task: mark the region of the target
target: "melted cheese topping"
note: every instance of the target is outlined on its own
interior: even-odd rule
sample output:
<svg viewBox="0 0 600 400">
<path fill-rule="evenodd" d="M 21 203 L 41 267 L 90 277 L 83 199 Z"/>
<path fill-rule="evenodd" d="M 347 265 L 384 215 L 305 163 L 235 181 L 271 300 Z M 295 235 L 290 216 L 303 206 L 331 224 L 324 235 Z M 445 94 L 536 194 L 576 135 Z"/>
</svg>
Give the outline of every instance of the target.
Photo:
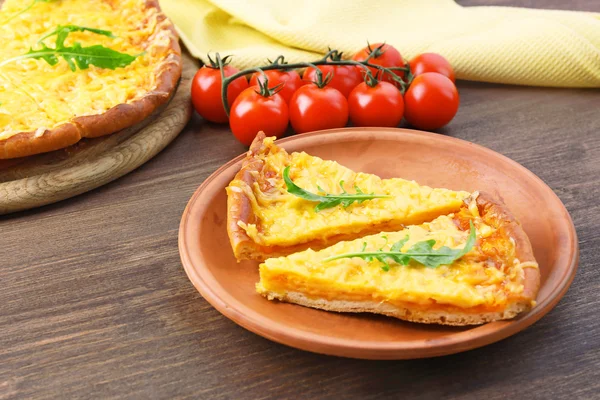
<svg viewBox="0 0 600 400">
<path fill-rule="evenodd" d="M 240 180 L 233 180 L 228 188 L 229 192 L 244 192 L 251 201 L 254 213 L 259 219 L 256 223 L 240 224 L 250 238 L 257 243 L 266 246 L 276 245 L 283 246 L 296 244 L 318 239 L 322 239 L 340 234 L 358 234 L 374 227 L 383 227 L 387 229 L 399 229 L 402 224 L 408 225 L 430 220 L 441 214 L 447 214 L 458 210 L 469 193 L 420 186 L 415 182 L 397 178 L 391 179 L 382 179 L 374 175 L 355 172 L 333 161 L 324 160 L 304 153 L 288 153 L 274 145 L 272 138 L 266 138 L 267 151 L 256 156 L 264 162 L 264 166 L 252 188 Z M 299 186 L 314 193 L 319 193 L 319 187 L 329 193 L 342 193 L 339 182 L 343 180 L 345 189 L 353 194 L 355 185 L 366 193 L 392 195 L 393 197 L 368 200 L 361 203 L 354 203 L 346 208 L 339 206 L 316 212 L 314 206 L 318 203 L 308 201 L 288 193 L 282 177 L 283 169 L 290 165 L 290 178 Z"/>
<path fill-rule="evenodd" d="M 309 249 L 289 256 L 269 259 L 260 265 L 260 281 L 257 285 L 257 292 L 271 297 L 274 293 L 283 295 L 289 292 L 299 292 L 312 299 L 386 302 L 402 306 L 408 304 L 425 309 L 443 309 L 446 305 L 474 311 L 494 311 L 502 309 L 510 299 L 523 292 L 523 267 L 535 267 L 529 263 L 523 266 L 514 256 L 515 251 L 514 242 L 506 238 L 500 239 L 495 228 L 486 224 L 477 216 L 466 216 L 473 220 L 477 233 L 477 244 L 469 253 L 450 265 L 443 265 L 436 268 L 429 268 L 412 261 L 407 267 L 391 262 L 389 271 L 382 270 L 382 263 L 376 260 L 366 261 L 360 258 L 347 258 L 325 262 L 321 260 L 334 255 L 361 251 L 365 242 L 367 251 L 389 250 L 393 244 L 409 235 L 409 239 L 402 250 L 406 250 L 417 242 L 434 239 L 437 247 L 463 248 L 469 233 L 461 230 L 454 215 L 443 215 L 431 222 L 416 226 L 410 226 L 401 231 L 377 234 L 351 241 L 341 242 L 318 252 Z M 490 245 L 496 249 L 493 254 L 485 251 Z"/>
<path fill-rule="evenodd" d="M 0 63 L 4 60 L 27 53 L 30 48 L 40 48 L 35 44 L 40 38 L 60 25 L 72 24 L 111 31 L 117 38 L 113 39 L 88 32 L 78 32 L 70 33 L 65 43 L 66 47 L 78 41 L 82 46 L 101 45 L 117 51 L 133 55 L 145 53 L 128 66 L 114 70 L 98 68 L 92 65 L 89 69 L 71 71 L 65 60 L 60 59 L 58 65 L 52 66 L 43 60 L 25 59 L 8 63 L 0 68 L 0 140 L 8 138 L 19 132 L 51 129 L 79 116 L 100 114 L 119 104 L 132 102 L 156 88 L 156 71 L 167 61 L 172 33 L 164 27 L 168 20 L 158 21 L 159 14 L 155 8 L 145 9 L 145 0 L 58 0 L 36 3 L 27 11 L 15 17 L 17 13 L 31 4 L 31 0 L 6 0 L 0 11 L 0 40 L 2 44 Z M 50 47 L 54 47 L 55 36 L 44 40 Z"/>
</svg>

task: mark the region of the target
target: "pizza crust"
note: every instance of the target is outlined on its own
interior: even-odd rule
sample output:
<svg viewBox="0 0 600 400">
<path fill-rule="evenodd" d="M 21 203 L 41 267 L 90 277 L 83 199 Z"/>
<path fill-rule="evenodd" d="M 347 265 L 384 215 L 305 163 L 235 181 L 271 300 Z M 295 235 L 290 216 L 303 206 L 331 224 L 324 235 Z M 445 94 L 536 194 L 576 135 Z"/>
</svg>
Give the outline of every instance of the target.
<svg viewBox="0 0 600 400">
<path fill-rule="evenodd" d="M 489 194 L 476 192 L 464 202 L 475 201 L 481 216 L 485 223 L 503 231 L 514 240 L 516 256 L 523 268 L 523 289 L 521 293 L 510 297 L 508 302 L 502 311 L 495 310 L 485 311 L 480 307 L 470 310 L 454 306 L 433 304 L 425 307 L 408 304 L 393 304 L 385 302 L 363 301 L 351 301 L 342 299 L 332 300 L 321 298 L 311 298 L 299 292 L 292 291 L 281 293 L 270 291 L 259 292 L 270 300 L 275 299 L 314 308 L 339 312 L 365 312 L 385 315 L 413 322 L 459 326 L 468 325 L 476 325 L 494 321 L 514 318 L 520 313 L 530 310 L 535 304 L 535 300 L 540 286 L 540 273 L 528 238 L 520 224 L 503 203 L 493 199 Z"/>
<path fill-rule="evenodd" d="M 83 138 L 97 137 L 111 134 L 141 122 L 159 107 L 168 101 L 176 87 L 182 71 L 181 52 L 176 31 L 171 22 L 159 26 L 168 31 L 169 43 L 166 47 L 169 54 L 156 68 L 156 87 L 145 95 L 129 103 L 119 104 L 100 114 L 77 117 L 52 129 L 46 130 L 42 133 L 37 130 L 18 133 L 4 140 L 0 140 L 0 159 L 8 159 L 22 157 L 57 150 L 75 144 Z M 147 0 L 145 4 L 146 9 L 154 9 L 158 16 L 157 22 L 161 23 L 168 18 L 162 13 L 157 0 Z"/>
<path fill-rule="evenodd" d="M 519 221 L 513 216 L 504 203 L 499 200 L 494 199 L 491 195 L 485 192 L 474 193 L 480 215 L 487 224 L 500 228 L 500 227 L 514 240 L 516 257 L 522 265 L 531 265 L 532 267 L 523 268 L 524 272 L 523 282 L 524 288 L 518 300 L 526 303 L 530 303 L 530 309 L 535 301 L 540 285 L 540 272 L 535 259 L 530 241 Z"/>
<path fill-rule="evenodd" d="M 497 312 L 486 312 L 474 314 L 465 312 L 457 307 L 450 310 L 432 310 L 428 311 L 416 310 L 409 306 L 402 307 L 383 302 L 312 299 L 299 292 L 289 292 L 283 295 L 273 292 L 268 292 L 263 295 L 271 300 L 275 299 L 308 307 L 337 312 L 368 313 L 380 314 L 411 322 L 457 326 L 478 325 L 489 322 L 513 318 L 523 311 L 527 311 L 530 307 L 523 303 L 514 303 L 508 306 L 505 310 Z"/>
<path fill-rule="evenodd" d="M 227 231 L 234 254 L 237 260 L 250 259 L 264 259 L 264 251 L 247 234 L 241 225 L 255 224 L 258 219 L 254 213 L 252 208 L 251 201 L 245 192 L 235 190 L 228 185 L 227 189 Z M 235 176 L 233 180 L 239 180 L 244 182 L 248 187 L 252 187 L 256 181 L 256 174 L 251 173 L 261 171 L 264 166 L 264 162 L 255 156 L 267 150 L 263 142 L 266 137 L 265 133 L 260 131 L 252 143 L 240 170 Z"/>
</svg>

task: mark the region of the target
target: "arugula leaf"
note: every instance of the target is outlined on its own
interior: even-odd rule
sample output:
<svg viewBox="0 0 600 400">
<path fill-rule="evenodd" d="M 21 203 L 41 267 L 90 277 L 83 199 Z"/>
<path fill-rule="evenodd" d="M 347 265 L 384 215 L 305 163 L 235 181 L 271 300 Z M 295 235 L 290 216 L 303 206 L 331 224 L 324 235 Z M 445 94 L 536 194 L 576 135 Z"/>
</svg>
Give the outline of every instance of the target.
<svg viewBox="0 0 600 400">
<path fill-rule="evenodd" d="M 385 251 L 381 249 L 374 251 L 365 251 L 367 243 L 363 243 L 363 249 L 359 252 L 347 253 L 329 257 L 322 261 L 325 262 L 345 258 L 361 258 L 367 261 L 377 260 L 381 262 L 383 270 L 388 271 L 389 267 L 388 259 L 400 265 L 408 265 L 411 260 L 415 261 L 427 267 L 435 268 L 441 265 L 449 265 L 469 252 L 474 246 L 476 239 L 476 232 L 472 221 L 470 221 L 470 233 L 463 249 L 452 249 L 444 245 L 438 249 L 433 248 L 436 242 L 434 239 L 430 240 L 418 242 L 404 252 L 400 251 L 409 238 L 408 235 L 391 246 L 390 251 Z"/>
<path fill-rule="evenodd" d="M 39 44 L 47 38 L 55 35 L 57 36 L 56 43 L 56 47 L 64 47 L 64 42 L 70 32 L 83 32 L 87 31 L 101 35 L 111 38 L 117 38 L 110 31 L 87 27 L 83 26 L 73 25 L 59 25 L 56 29 L 45 35 L 36 42 Z"/>
<path fill-rule="evenodd" d="M 393 245 L 391 247 L 390 251 L 393 252 L 400 252 L 405 243 L 409 240 L 409 236 L 407 235 L 406 237 L 400 240 Z"/>
<path fill-rule="evenodd" d="M 75 43 L 71 46 L 65 46 L 64 42 L 70 32 L 81 32 L 88 31 L 97 34 L 113 38 L 115 38 L 110 31 L 74 25 L 67 25 L 63 26 L 59 26 L 53 31 L 41 38 L 38 42 L 42 48 L 35 50 L 32 47 L 26 54 L 8 59 L 0 62 L 0 67 L 13 61 L 30 58 L 37 59 L 42 59 L 52 66 L 58 65 L 60 57 L 64 59 L 72 71 L 76 71 L 77 68 L 82 69 L 88 69 L 90 65 L 94 65 L 100 68 L 114 69 L 127 66 L 133 62 L 141 54 L 133 55 L 118 52 L 118 51 L 99 45 L 83 47 L 79 43 Z M 50 47 L 41 41 L 47 38 L 56 34 L 55 47 Z"/>
<path fill-rule="evenodd" d="M 306 200 L 319 203 L 315 207 L 315 211 L 318 212 L 324 209 L 331 208 L 341 205 L 346 208 L 355 202 L 359 203 L 376 198 L 391 198 L 391 195 L 377 195 L 373 193 L 369 194 L 365 193 L 355 185 L 356 194 L 348 193 L 344 188 L 344 181 L 340 181 L 340 186 L 342 190 L 342 194 L 329 194 L 319 187 L 319 190 L 325 193 L 325 195 L 319 195 L 308 191 L 296 185 L 289 176 L 290 167 L 288 166 L 284 169 L 283 176 L 287 189 L 289 193 Z"/>
<path fill-rule="evenodd" d="M 465 255 L 469 251 L 471 250 L 475 243 L 475 230 L 471 221 L 471 229 L 470 234 L 463 248 L 461 249 L 452 249 L 446 246 L 441 247 L 438 249 L 434 249 L 435 240 L 430 240 L 417 243 L 410 248 L 406 253 L 414 260 L 424 265 L 431 267 L 436 267 L 440 265 L 448 265 Z"/>
<path fill-rule="evenodd" d="M 67 63 L 73 72 L 78 68 L 83 69 L 88 69 L 91 64 L 101 68 L 114 69 L 127 66 L 137 58 L 137 56 L 122 53 L 100 45 L 95 45 L 87 47 L 82 47 L 79 43 L 75 43 L 72 47 L 51 48 L 43 44 L 40 50 L 31 50 L 20 58 L 26 58 L 43 59 L 49 64 L 53 66 L 59 62 L 59 57 L 62 57 Z"/>
</svg>

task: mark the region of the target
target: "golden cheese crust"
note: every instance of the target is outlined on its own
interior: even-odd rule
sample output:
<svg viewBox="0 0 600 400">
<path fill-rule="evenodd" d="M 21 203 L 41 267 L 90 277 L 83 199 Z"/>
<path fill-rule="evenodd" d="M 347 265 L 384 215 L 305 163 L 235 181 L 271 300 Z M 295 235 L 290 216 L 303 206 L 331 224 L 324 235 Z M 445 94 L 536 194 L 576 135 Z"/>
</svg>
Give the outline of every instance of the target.
<svg viewBox="0 0 600 400">
<path fill-rule="evenodd" d="M 8 159 L 22 157 L 61 149 L 76 143 L 83 138 L 91 138 L 111 134 L 141 122 L 159 107 L 168 101 L 177 86 L 182 71 L 181 52 L 176 31 L 173 26 L 162 13 L 157 0 L 146 0 L 144 6 L 146 11 L 150 11 L 156 15 L 158 28 L 169 32 L 169 43 L 166 49 L 164 62 L 160 63 L 154 71 L 156 78 L 156 84 L 153 90 L 130 102 L 116 105 L 103 113 L 76 117 L 56 127 L 39 132 L 35 130 L 26 132 L 20 132 L 6 139 L 0 141 L 0 159 Z"/>
<path fill-rule="evenodd" d="M 515 248 L 515 255 L 521 264 L 530 263 L 537 265 L 530 241 L 519 221 L 511 213 L 503 202 L 496 200 L 490 195 L 484 192 L 480 192 L 475 200 L 480 214 L 485 222 L 490 225 L 494 226 L 501 232 L 505 233 L 504 240 L 513 239 Z M 522 304 L 523 310 L 529 309 L 536 298 L 540 285 L 540 273 L 539 268 L 524 268 L 524 275 L 523 282 L 524 288 L 520 299 L 516 302 Z"/>
<path fill-rule="evenodd" d="M 233 251 L 237 259 L 249 259 L 262 258 L 261 254 L 265 253 L 265 249 L 263 249 L 250 238 L 240 224 L 257 223 L 257 218 L 253 211 L 250 199 L 246 193 L 238 191 L 232 191 L 228 186 L 227 191 L 227 228 L 228 234 Z M 264 151 L 265 147 L 263 143 L 266 136 L 261 130 L 252 143 L 240 170 L 233 179 L 245 182 L 251 188 L 256 181 L 256 174 L 251 173 L 261 171 L 264 165 L 263 161 L 254 156 Z"/>
<path fill-rule="evenodd" d="M 468 231 L 471 215 L 468 211 L 468 204 L 475 204 L 484 223 L 494 228 L 495 233 L 493 237 L 483 239 L 478 244 L 478 254 L 489 260 L 507 257 L 506 263 L 511 265 L 511 259 L 515 259 L 523 274 L 519 279 L 524 290 L 511 293 L 502 307 L 490 307 L 483 305 L 467 308 L 449 304 L 442 304 L 434 301 L 427 304 L 420 304 L 407 301 L 396 301 L 392 303 L 382 301 L 353 299 L 335 295 L 335 290 L 328 291 L 329 296 L 325 298 L 310 296 L 291 288 L 287 290 L 265 290 L 262 284 L 256 285 L 259 293 L 271 300 L 275 299 L 314 308 L 339 312 L 364 312 L 380 314 L 414 322 L 460 326 L 481 324 L 494 321 L 514 318 L 520 313 L 527 311 L 534 306 L 540 283 L 540 272 L 534 257 L 530 242 L 521 225 L 502 202 L 496 200 L 486 193 L 475 193 L 466 203 L 464 209 L 453 217 L 454 222 L 460 230 Z M 503 248 L 510 248 L 510 258 Z"/>
<path fill-rule="evenodd" d="M 333 161 L 320 159 L 302 152 L 288 153 L 274 144 L 272 138 L 266 138 L 264 133 L 260 132 L 253 142 L 239 171 L 227 188 L 228 200 L 228 217 L 227 228 L 232 248 L 237 259 L 264 260 L 271 257 L 286 255 L 309 248 L 321 249 L 337 242 L 379 232 L 383 230 L 391 231 L 401 229 L 404 224 L 418 224 L 460 209 L 462 202 L 471 193 L 421 186 L 415 182 L 398 178 L 382 179 L 374 175 L 355 172 Z M 353 204 L 347 208 L 336 207 L 316 212 L 314 204 L 288 193 L 282 174 L 286 167 L 291 167 L 290 177 L 301 186 L 310 191 L 326 190 L 330 193 L 340 193 L 340 185 L 344 184 L 347 188 L 358 187 L 368 193 L 378 193 L 389 197 L 370 200 L 364 203 Z"/>
</svg>

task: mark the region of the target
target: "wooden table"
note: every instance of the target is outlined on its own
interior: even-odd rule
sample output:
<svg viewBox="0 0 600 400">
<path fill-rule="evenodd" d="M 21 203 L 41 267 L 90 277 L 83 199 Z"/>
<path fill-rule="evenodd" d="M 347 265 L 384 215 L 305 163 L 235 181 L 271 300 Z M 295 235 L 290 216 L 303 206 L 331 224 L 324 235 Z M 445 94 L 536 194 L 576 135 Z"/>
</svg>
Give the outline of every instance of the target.
<svg viewBox="0 0 600 400">
<path fill-rule="evenodd" d="M 0 218 L 0 399 L 112 398 L 117 397 L 165 399 L 178 398 L 308 398 L 355 399 L 378 398 L 436 399 L 448 397 L 470 399 L 520 399 L 597 398 L 600 394 L 600 228 L 600 91 L 594 90 L 549 89 L 460 82 L 461 108 L 455 120 L 442 133 L 485 145 L 523 164 L 555 190 L 572 215 L 580 238 L 581 258 L 579 271 L 568 294 L 551 313 L 527 330 L 501 342 L 480 349 L 441 358 L 411 361 L 381 362 L 344 359 L 313 354 L 278 345 L 242 329 L 213 309 L 190 284 L 180 263 L 177 246 L 178 225 L 186 202 L 205 178 L 225 162 L 244 151 L 225 127 L 205 124 L 196 116 L 177 140 L 149 163 L 114 183 L 59 204 Z M 499 1 L 495 4 L 561 7 L 561 2 Z M 600 11 L 600 3 L 594 0 L 569 3 L 585 10 Z M 219 251 L 231 251 L 225 242 Z"/>
</svg>

